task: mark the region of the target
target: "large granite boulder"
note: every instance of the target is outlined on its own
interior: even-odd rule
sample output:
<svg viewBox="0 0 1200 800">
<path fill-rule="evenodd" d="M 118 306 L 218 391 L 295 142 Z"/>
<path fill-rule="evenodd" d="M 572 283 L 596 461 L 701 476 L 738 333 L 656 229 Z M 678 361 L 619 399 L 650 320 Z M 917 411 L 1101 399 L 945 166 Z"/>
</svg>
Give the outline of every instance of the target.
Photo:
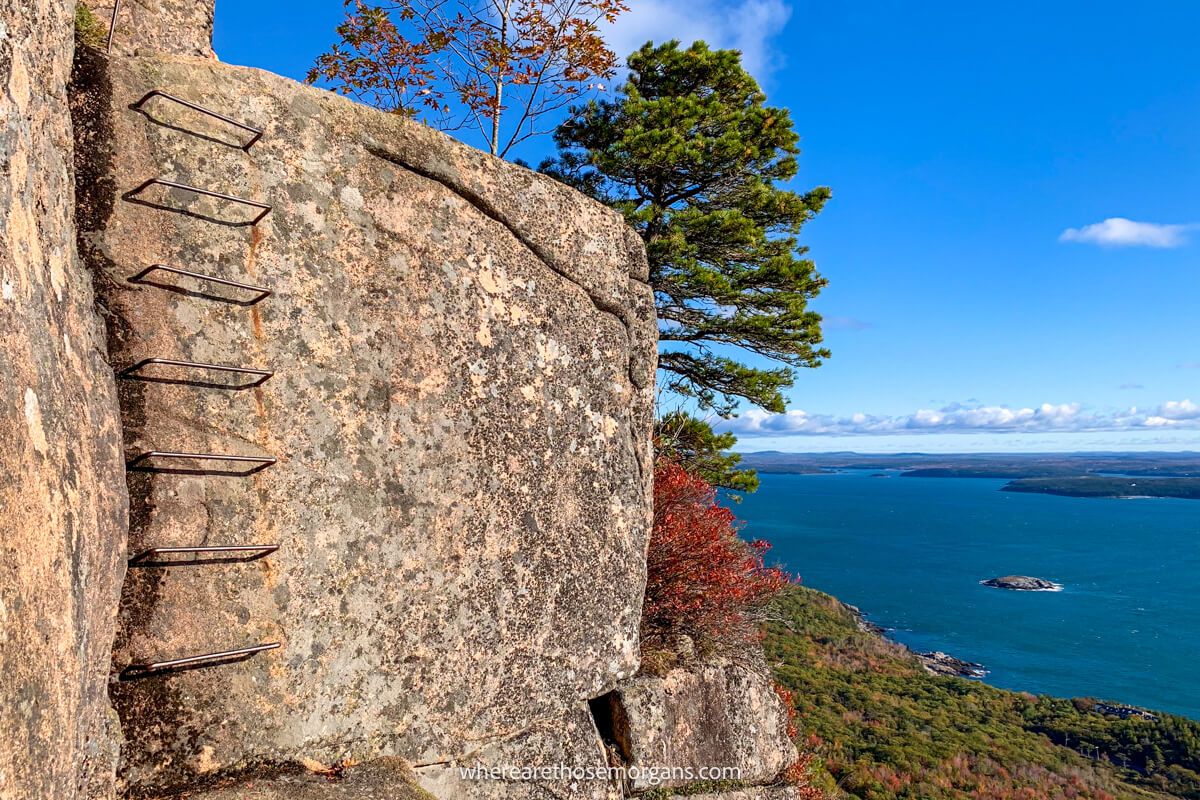
<svg viewBox="0 0 1200 800">
<path fill-rule="evenodd" d="M 151 459 L 141 464 L 175 472 L 132 472 L 130 547 L 281 544 L 277 553 L 249 562 L 130 569 L 113 668 L 261 643 L 283 644 L 250 660 L 117 682 L 112 692 L 126 738 L 120 777 L 127 792 L 144 796 L 268 762 L 343 762 L 401 755 L 440 796 L 518 797 L 534 788 L 457 780 L 455 763 L 520 763 L 552 754 L 573 763 L 605 764 L 586 704 L 634 671 L 650 507 L 649 447 L 656 331 L 642 245 L 617 214 L 544 177 L 484 155 L 428 128 L 262 72 L 191 56 L 117 57 L 89 70 L 87 144 L 86 238 L 111 322 L 111 359 L 121 369 L 151 357 L 269 369 L 275 376 L 254 388 L 228 389 L 229 375 L 151 365 L 120 387 L 128 456 L 154 450 L 278 458 L 275 466 L 248 476 L 196 474 L 195 466 L 228 470 L 241 466 Z M 252 135 L 159 96 L 133 108 L 155 89 L 265 129 L 261 140 L 244 148 Z M 161 271 L 130 281 L 155 263 L 270 288 L 270 298 Z M 144 182 L 155 177 L 269 204 L 270 212 L 254 223 L 260 209 Z M 610 786 L 581 786 L 578 796 L 606 796 Z"/>
<path fill-rule="evenodd" d="M 75 800 L 109 795 L 116 749 L 106 691 L 117 599 L 124 567 L 126 504 L 119 421 L 112 373 L 105 361 L 103 328 L 94 311 L 91 280 L 76 256 L 71 168 L 71 126 L 66 89 L 71 64 L 73 3 L 63 0 L 0 0 L 0 303 L 0 593 L 0 797 L 4 800 Z"/>
<path fill-rule="evenodd" d="M 798 758 L 797 749 L 788 734 L 788 713 L 774 688 L 767 667 L 758 654 L 750 654 L 745 663 L 716 660 L 678 667 L 661 676 L 642 674 L 622 683 L 607 699 L 610 733 L 630 771 L 632 790 L 690 788 L 711 783 L 730 783 L 741 786 L 761 786 L 774 783 Z"/>
</svg>

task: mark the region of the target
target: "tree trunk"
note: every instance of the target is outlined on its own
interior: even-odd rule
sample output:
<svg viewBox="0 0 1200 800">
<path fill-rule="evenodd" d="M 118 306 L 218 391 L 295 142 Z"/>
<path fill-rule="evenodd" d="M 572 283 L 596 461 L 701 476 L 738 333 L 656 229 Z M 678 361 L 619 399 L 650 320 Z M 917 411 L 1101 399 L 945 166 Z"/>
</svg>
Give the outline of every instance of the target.
<svg viewBox="0 0 1200 800">
<path fill-rule="evenodd" d="M 504 68 L 503 64 L 497 64 L 495 77 L 492 116 L 492 127 L 490 141 L 490 151 L 492 155 L 499 155 L 501 105 L 503 100 L 503 74 Z M 501 51 L 507 61 L 507 34 L 511 5 L 511 0 L 507 0 L 502 5 L 501 16 L 500 39 Z"/>
<path fill-rule="evenodd" d="M 499 155 L 500 119 L 500 105 L 502 101 L 503 85 L 498 75 L 494 96 L 494 105 L 492 120 L 492 127 L 490 143 L 490 153 L 494 155 Z"/>
</svg>

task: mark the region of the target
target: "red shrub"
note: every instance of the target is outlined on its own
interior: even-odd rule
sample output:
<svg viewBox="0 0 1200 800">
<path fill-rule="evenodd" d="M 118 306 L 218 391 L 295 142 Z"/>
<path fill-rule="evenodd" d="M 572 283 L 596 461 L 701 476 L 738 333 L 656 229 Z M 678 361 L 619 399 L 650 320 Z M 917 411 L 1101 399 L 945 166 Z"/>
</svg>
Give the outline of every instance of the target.
<svg viewBox="0 0 1200 800">
<path fill-rule="evenodd" d="M 774 690 L 778 696 L 785 710 L 787 721 L 787 736 L 794 741 L 799 735 L 796 720 L 798 715 L 795 706 L 795 700 L 793 692 L 777 682 L 773 682 L 772 685 Z"/>
<path fill-rule="evenodd" d="M 760 611 L 769 600 L 791 583 L 790 575 L 779 569 L 764 566 L 764 557 L 770 545 L 762 541 L 746 542 L 739 537 L 733 512 L 717 504 L 715 488 L 673 462 L 662 460 L 656 465 L 654 488 L 654 522 L 648 554 L 648 574 L 643 616 L 643 636 L 652 639 L 682 633 L 702 642 L 732 643 L 750 641 L 756 637 Z"/>
<path fill-rule="evenodd" d="M 810 752 L 805 752 L 788 768 L 782 777 L 782 783 L 792 787 L 792 793 L 787 796 L 800 800 L 828 800 L 828 795 L 810 783 L 812 770 L 816 763 L 816 756 Z"/>
</svg>

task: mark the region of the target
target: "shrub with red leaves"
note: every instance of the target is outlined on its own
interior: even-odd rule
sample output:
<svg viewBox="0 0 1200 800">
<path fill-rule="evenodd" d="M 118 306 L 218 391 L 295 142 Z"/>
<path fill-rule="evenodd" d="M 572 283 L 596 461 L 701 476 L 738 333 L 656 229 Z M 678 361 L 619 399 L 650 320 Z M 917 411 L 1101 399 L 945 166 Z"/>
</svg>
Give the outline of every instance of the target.
<svg viewBox="0 0 1200 800">
<path fill-rule="evenodd" d="M 798 729 L 796 723 L 798 714 L 795 707 L 795 700 L 793 692 L 776 681 L 772 683 L 774 690 L 778 696 L 786 714 L 787 720 L 787 736 L 794 741 L 798 738 Z"/>
<path fill-rule="evenodd" d="M 642 638 L 652 641 L 682 634 L 704 644 L 737 644 L 756 640 L 762 608 L 793 581 L 786 572 L 763 564 L 769 544 L 762 541 L 747 542 L 739 537 L 736 519 L 730 510 L 719 505 L 714 487 L 670 461 L 661 459 L 655 468 L 654 495 L 654 521 L 648 555 L 648 575 L 642 622 Z"/>
</svg>

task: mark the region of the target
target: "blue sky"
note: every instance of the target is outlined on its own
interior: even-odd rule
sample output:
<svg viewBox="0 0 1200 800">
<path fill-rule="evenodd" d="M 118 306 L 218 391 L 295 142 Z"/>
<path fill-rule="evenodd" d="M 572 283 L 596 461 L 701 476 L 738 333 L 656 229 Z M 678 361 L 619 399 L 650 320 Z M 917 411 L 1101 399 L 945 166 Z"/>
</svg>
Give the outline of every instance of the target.
<svg viewBox="0 0 1200 800">
<path fill-rule="evenodd" d="M 831 285 L 814 306 L 827 317 L 826 336 L 834 358 L 797 378 L 789 416 L 777 418 L 751 411 L 729 424 L 742 438 L 740 449 L 926 451 L 1140 449 L 1200 449 L 1200 98 L 1200 5 L 1182 0 L 1134 5 L 1105 2 L 1030 3 L 892 2 L 823 3 L 777 0 L 631 0 L 636 9 L 609 34 L 615 49 L 624 53 L 647 39 L 704 38 L 714 45 L 740 48 L 774 104 L 789 107 L 804 146 L 797 188 L 829 184 L 835 199 L 802 237 Z M 221 59 L 301 78 L 315 56 L 328 46 L 343 9 L 340 0 L 218 0 L 216 46 Z M 521 154 L 535 161 L 544 151 L 534 146 Z"/>
</svg>

